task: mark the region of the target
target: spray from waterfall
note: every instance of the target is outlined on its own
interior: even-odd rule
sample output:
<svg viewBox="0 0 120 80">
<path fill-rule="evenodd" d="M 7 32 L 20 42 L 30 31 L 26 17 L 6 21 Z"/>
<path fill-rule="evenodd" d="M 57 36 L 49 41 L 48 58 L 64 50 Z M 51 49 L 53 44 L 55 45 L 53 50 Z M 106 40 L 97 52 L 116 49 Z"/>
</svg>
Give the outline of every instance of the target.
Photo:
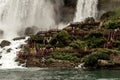
<svg viewBox="0 0 120 80">
<path fill-rule="evenodd" d="M 82 21 L 86 20 L 84 19 L 90 17 L 96 18 L 98 13 L 97 7 L 98 5 L 98 0 L 78 0 L 77 5 L 77 9 L 74 20 L 73 21 L 75 22 Z"/>
<path fill-rule="evenodd" d="M 3 38 L 12 38 L 16 36 L 18 36 L 18 32 L 24 33 L 22 32 L 28 27 L 36 26 L 37 28 L 37 30 L 47 30 L 51 28 L 56 28 L 56 15 L 57 17 L 55 10 L 57 8 L 57 4 L 55 7 L 54 4 L 51 0 L 0 0 L 0 31 L 4 31 L 4 35 Z M 57 3 L 61 1 L 59 0 L 57 1 L 55 2 Z M 59 3 L 58 7 L 60 5 Z"/>
<path fill-rule="evenodd" d="M 20 46 L 23 44 L 25 44 L 25 41 L 28 39 L 19 40 L 15 41 L 10 39 L 12 39 L 16 37 L 20 35 L 18 34 L 24 35 L 25 29 L 29 29 L 31 28 L 36 29 L 36 32 L 40 30 L 47 30 L 51 28 L 56 28 L 56 20 L 58 20 L 57 16 L 59 15 L 57 14 L 56 14 L 61 4 L 61 1 L 63 0 L 55 0 L 55 3 L 51 1 L 54 1 L 52 0 L 0 0 L 0 40 L 6 39 L 10 41 L 11 43 L 11 45 L 3 48 L 0 47 L 0 69 L 3 68 L 21 68 L 19 67 L 17 62 L 15 62 L 17 55 L 17 54 L 20 50 Z M 6 51 L 10 49 L 12 51 L 8 52 Z"/>
</svg>

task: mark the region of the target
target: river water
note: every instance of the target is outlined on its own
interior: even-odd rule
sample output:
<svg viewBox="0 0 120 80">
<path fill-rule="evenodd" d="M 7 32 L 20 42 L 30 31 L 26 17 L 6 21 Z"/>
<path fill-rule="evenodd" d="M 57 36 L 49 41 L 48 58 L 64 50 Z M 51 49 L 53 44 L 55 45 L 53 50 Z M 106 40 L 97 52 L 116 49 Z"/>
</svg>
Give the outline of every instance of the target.
<svg viewBox="0 0 120 80">
<path fill-rule="evenodd" d="M 67 69 L 51 68 L 47 69 L 46 67 L 46 69 L 36 68 L 31 68 L 27 69 L 20 69 L 4 70 L 0 70 L 0 80 L 120 80 L 120 71 L 118 70 L 89 70 L 73 69 Z"/>
</svg>

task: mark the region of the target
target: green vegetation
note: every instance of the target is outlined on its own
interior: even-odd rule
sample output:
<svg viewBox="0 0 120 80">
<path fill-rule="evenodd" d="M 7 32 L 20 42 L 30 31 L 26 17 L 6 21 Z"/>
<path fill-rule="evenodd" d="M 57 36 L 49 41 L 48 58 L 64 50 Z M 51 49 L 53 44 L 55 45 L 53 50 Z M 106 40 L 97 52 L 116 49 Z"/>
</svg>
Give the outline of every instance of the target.
<svg viewBox="0 0 120 80">
<path fill-rule="evenodd" d="M 70 41 L 68 32 L 64 30 L 60 31 L 59 33 L 55 34 L 50 43 L 52 45 L 58 47 L 64 47 L 69 45 Z"/>
<path fill-rule="evenodd" d="M 79 62 L 80 62 L 80 58 L 78 58 L 79 54 L 77 53 L 61 53 L 58 52 L 54 53 L 47 57 L 50 59 L 53 58 L 54 59 L 63 60 L 67 60 L 72 62 L 76 62 L 74 63 Z"/>
<path fill-rule="evenodd" d="M 97 67 L 98 63 L 98 61 L 99 59 L 108 60 L 110 59 L 109 55 L 105 53 L 101 52 L 94 52 L 89 55 L 85 56 L 82 60 L 82 62 L 85 62 L 85 66 L 93 67 Z"/>
<path fill-rule="evenodd" d="M 43 36 L 37 35 L 32 35 L 31 38 L 33 41 L 33 42 L 41 44 L 43 44 L 44 38 Z"/>
<path fill-rule="evenodd" d="M 103 48 L 104 46 L 105 41 L 106 43 L 106 38 L 104 37 L 102 33 L 99 33 L 95 32 L 97 33 L 92 33 L 85 35 L 84 40 L 85 40 L 88 47 L 89 48 Z"/>
<path fill-rule="evenodd" d="M 118 59 L 116 60 L 119 60 L 120 48 L 120 36 L 119 38 L 120 29 L 119 31 L 120 25 L 120 9 L 115 9 L 114 11 L 110 11 L 104 14 L 103 15 L 101 18 L 101 22 L 97 22 L 92 18 L 88 18 L 84 21 L 86 22 L 75 23 L 77 24 L 70 25 L 66 28 L 64 30 L 56 31 L 50 32 L 52 31 L 46 31 L 46 33 L 39 34 L 35 35 L 31 35 L 30 38 L 31 39 L 30 41 L 24 49 L 22 50 L 25 50 L 20 52 L 22 53 L 22 52 L 24 53 L 25 51 L 32 55 L 33 55 L 35 59 L 37 56 L 37 59 L 31 60 L 34 62 L 30 64 L 34 64 L 35 61 L 39 66 L 40 64 L 47 66 L 47 62 L 48 64 L 61 65 L 67 63 L 73 65 L 70 63 L 76 64 L 80 64 L 78 63 L 84 62 L 86 67 L 98 67 L 99 61 L 100 60 L 107 61 L 113 63 L 113 59 L 115 62 L 116 55 L 114 56 L 112 55 L 116 54 L 117 54 Z M 43 57 L 45 58 L 45 62 L 42 64 L 42 62 L 40 62 Z M 23 59 L 19 59 L 22 63 L 23 61 L 24 57 L 22 57 Z M 100 25 L 102 21 L 103 22 L 104 22 L 101 27 Z M 31 62 L 30 60 L 27 61 Z M 41 54 L 42 56 L 42 57 L 40 56 Z M 77 28 L 75 27 L 78 26 Z M 28 47 L 31 46 L 33 47 Z M 117 63 L 120 61 L 116 62 Z M 39 53 L 39 57 L 38 55 Z M 31 56 L 30 58 L 32 58 Z M 100 28 L 102 29 L 99 29 Z M 112 56 L 112 59 L 111 57 Z M 60 64 L 59 63 L 60 61 Z"/>
<path fill-rule="evenodd" d="M 120 7 L 118 7 L 114 9 L 108 18 L 109 19 L 113 20 L 118 19 L 120 18 Z"/>
<path fill-rule="evenodd" d="M 74 41 L 70 44 L 70 48 L 71 47 L 74 49 L 86 49 L 87 47 L 86 43 L 84 41 L 76 40 Z"/>
<path fill-rule="evenodd" d="M 104 27 L 106 29 L 115 29 L 120 28 L 120 20 L 107 20 L 106 22 L 105 20 Z"/>
</svg>

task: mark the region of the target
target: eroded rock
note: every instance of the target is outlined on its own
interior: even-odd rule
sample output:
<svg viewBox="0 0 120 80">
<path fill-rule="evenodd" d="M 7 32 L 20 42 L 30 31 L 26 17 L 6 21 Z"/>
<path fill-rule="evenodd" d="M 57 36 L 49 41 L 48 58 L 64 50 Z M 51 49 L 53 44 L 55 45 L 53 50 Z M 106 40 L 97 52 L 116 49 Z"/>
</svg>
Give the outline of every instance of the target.
<svg viewBox="0 0 120 80">
<path fill-rule="evenodd" d="M 0 45 L 2 48 L 6 46 L 8 46 L 12 43 L 6 40 L 3 40 L 0 44 Z"/>
<path fill-rule="evenodd" d="M 111 54 L 110 57 L 114 64 L 116 65 L 120 65 L 120 54 Z"/>
<path fill-rule="evenodd" d="M 92 17 L 89 17 L 85 19 L 84 22 L 87 23 L 94 23 L 95 21 L 96 20 Z"/>
<path fill-rule="evenodd" d="M 18 40 L 25 39 L 25 37 L 17 37 L 13 39 L 14 41 Z"/>
<path fill-rule="evenodd" d="M 101 67 L 106 67 L 113 66 L 115 64 L 111 62 L 110 62 L 107 60 L 98 60 L 98 65 Z"/>
<path fill-rule="evenodd" d="M 12 49 L 10 47 L 9 50 L 8 48 L 6 52 L 10 53 Z"/>
</svg>

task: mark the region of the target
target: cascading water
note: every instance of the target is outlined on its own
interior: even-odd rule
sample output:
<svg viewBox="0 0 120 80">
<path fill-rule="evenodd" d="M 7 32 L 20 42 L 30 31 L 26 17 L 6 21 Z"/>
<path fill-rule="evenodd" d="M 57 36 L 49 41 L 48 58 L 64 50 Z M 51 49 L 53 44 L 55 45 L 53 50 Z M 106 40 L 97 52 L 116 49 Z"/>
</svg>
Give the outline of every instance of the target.
<svg viewBox="0 0 120 80">
<path fill-rule="evenodd" d="M 12 37 L 17 36 L 17 32 L 21 31 L 19 30 L 23 30 L 27 27 L 35 26 L 40 29 L 45 30 L 55 26 L 55 14 L 54 7 L 51 1 L 49 0 L 1 0 L 1 4 L 5 4 L 3 5 L 1 5 L 0 10 L 1 10 L 0 13 L 0 29 L 4 31 L 4 38 Z"/>
<path fill-rule="evenodd" d="M 24 42 L 28 39 L 26 38 L 27 39 L 15 40 L 17 41 L 12 40 L 9 42 L 11 42 L 10 46 L 7 46 L 3 48 L 0 48 L 0 57 L 1 55 L 0 63 L 1 67 L 0 65 L 0 69 L 9 69 L 18 68 L 22 68 L 22 67 L 20 64 L 18 67 L 18 64 L 20 63 L 16 62 L 15 61 L 17 57 L 17 52 L 18 54 L 20 50 L 20 46 L 23 44 L 27 44 Z"/>
<path fill-rule="evenodd" d="M 11 40 L 13 38 L 18 36 L 18 32 L 20 32 L 24 34 L 25 29 L 28 27 L 36 26 L 37 28 L 37 30 L 47 30 L 51 28 L 55 28 L 56 22 L 56 13 L 57 5 L 53 5 L 55 4 L 51 1 L 53 0 L 0 0 L 0 39 L 6 39 L 10 41 L 11 43 L 11 45 L 3 48 L 0 48 L 0 56 L 1 54 L 0 63 L 0 68 L 19 68 L 18 64 L 15 60 L 17 56 L 17 52 L 20 50 L 20 46 L 21 44 L 25 44 L 25 40 L 19 40 L 15 41 Z M 59 2 L 55 1 L 57 4 L 62 0 L 58 0 L 58 1 Z M 11 49 L 11 51 L 9 52 L 6 51 L 9 49 Z M 59 4 L 58 7 L 60 6 Z"/>
<path fill-rule="evenodd" d="M 78 0 L 77 5 L 77 12 L 76 12 L 74 20 L 73 21 L 75 22 L 82 21 L 86 20 L 84 19 L 90 17 L 96 18 L 97 17 L 98 9 L 97 11 L 98 0 Z"/>
</svg>

